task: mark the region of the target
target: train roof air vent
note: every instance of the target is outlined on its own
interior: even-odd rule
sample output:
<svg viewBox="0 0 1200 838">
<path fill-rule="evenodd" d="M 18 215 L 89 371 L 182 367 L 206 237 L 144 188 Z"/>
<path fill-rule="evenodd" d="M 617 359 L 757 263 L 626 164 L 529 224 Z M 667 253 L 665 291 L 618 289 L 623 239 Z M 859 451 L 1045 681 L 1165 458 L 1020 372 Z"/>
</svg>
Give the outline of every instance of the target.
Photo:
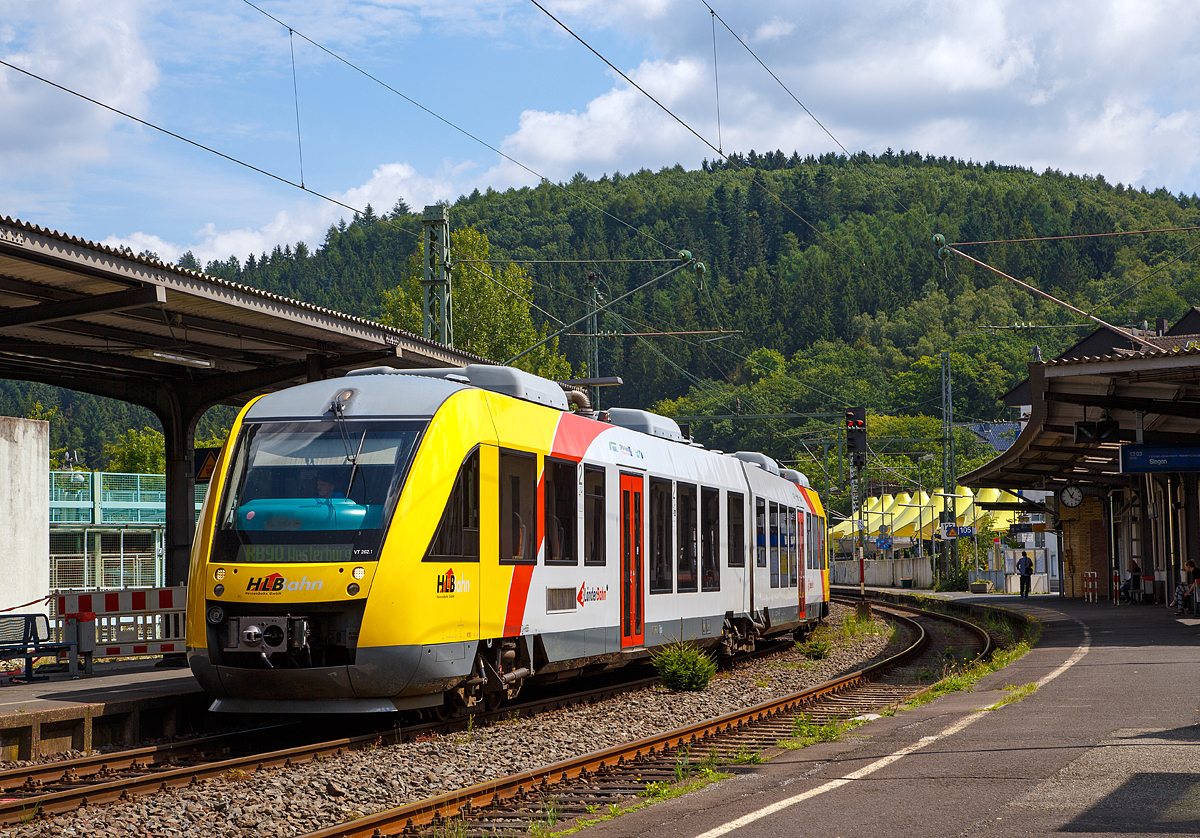
<svg viewBox="0 0 1200 838">
<path fill-rule="evenodd" d="M 780 476 L 801 487 L 806 488 L 810 488 L 810 483 L 806 475 L 796 470 L 790 469 L 781 469 Z"/>
<path fill-rule="evenodd" d="M 565 411 L 570 409 L 566 397 L 558 383 L 512 367 L 477 364 L 464 367 L 414 369 L 398 369 L 381 367 L 352 371 L 349 375 L 396 374 L 438 378 L 461 383 L 468 383 L 472 386 Z"/>
<path fill-rule="evenodd" d="M 623 408 L 609 408 L 608 413 L 608 421 L 613 425 L 636 431 L 660 438 L 678 442 L 687 442 L 677 423 L 669 418 L 643 410 Z"/>
<path fill-rule="evenodd" d="M 776 475 L 780 475 L 780 469 L 776 461 L 766 455 L 759 452 L 754 452 L 740 451 L 733 454 L 734 457 L 744 462 L 755 465 L 772 474 Z"/>
</svg>

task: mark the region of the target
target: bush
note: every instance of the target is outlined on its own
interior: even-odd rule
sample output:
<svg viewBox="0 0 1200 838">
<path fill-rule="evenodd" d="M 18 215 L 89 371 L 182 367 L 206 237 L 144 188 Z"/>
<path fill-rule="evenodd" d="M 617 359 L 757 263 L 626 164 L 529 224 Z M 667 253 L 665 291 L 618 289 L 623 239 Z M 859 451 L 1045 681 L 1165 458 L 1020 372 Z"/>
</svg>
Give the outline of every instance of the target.
<svg viewBox="0 0 1200 838">
<path fill-rule="evenodd" d="M 699 691 L 704 689 L 717 670 L 717 662 L 713 657 L 688 643 L 676 642 L 665 646 L 653 654 L 652 662 L 664 685 L 674 691 Z"/>
<path fill-rule="evenodd" d="M 818 636 L 813 636 L 803 642 L 799 642 L 795 644 L 797 649 L 802 655 L 810 660 L 823 660 L 829 657 L 831 648 L 831 644 L 829 640 L 824 637 Z"/>
</svg>

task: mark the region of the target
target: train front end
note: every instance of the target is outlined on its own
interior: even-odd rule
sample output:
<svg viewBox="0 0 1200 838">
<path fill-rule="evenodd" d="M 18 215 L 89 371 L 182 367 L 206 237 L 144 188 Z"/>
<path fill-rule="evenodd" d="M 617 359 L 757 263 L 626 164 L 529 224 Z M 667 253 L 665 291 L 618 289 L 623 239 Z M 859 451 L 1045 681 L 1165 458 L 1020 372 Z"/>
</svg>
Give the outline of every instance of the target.
<svg viewBox="0 0 1200 838">
<path fill-rule="evenodd" d="M 390 376 L 383 383 L 350 379 L 312 383 L 260 398 L 245 409 L 235 425 L 210 488 L 193 548 L 189 586 L 187 642 L 189 663 L 200 684 L 216 699 L 211 709 L 220 712 L 391 712 L 408 707 L 395 700 L 421 665 L 419 645 L 359 645 L 372 587 L 377 581 L 388 532 L 407 477 L 433 414 L 460 385 L 440 380 Z"/>
</svg>

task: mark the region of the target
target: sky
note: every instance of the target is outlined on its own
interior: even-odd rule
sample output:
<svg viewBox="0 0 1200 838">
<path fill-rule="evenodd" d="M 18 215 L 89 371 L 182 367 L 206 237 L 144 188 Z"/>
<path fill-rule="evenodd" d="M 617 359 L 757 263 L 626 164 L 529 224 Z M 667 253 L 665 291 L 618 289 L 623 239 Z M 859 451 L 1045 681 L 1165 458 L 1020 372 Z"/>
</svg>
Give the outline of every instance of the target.
<svg viewBox="0 0 1200 838">
<path fill-rule="evenodd" d="M 703 0 L 540 0 L 547 10 L 688 125 L 693 134 L 620 77 L 529 0 L 268 0 L 253 8 L 243 0 L 40 0 L 0 0 L 0 59 L 283 179 L 352 206 L 387 212 L 402 198 L 413 209 L 473 192 L 514 187 L 681 164 L 690 169 L 724 151 L 883 152 L 888 148 L 1104 177 L 1110 181 L 1192 195 L 1200 190 L 1200 7 L 1194 0 L 847 0 L 708 1 L 737 37 L 714 19 Z M 0 66 L 0 214 L 108 244 L 149 250 L 172 263 L 188 250 L 203 263 L 304 241 L 313 248 L 348 210 Z"/>
</svg>

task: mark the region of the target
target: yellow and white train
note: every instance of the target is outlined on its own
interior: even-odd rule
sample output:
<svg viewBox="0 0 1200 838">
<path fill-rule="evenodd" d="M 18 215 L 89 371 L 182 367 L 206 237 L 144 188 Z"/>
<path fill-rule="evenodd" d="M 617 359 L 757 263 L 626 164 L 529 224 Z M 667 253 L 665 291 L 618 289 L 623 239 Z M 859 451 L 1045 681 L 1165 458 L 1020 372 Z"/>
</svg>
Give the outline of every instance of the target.
<svg viewBox="0 0 1200 838">
<path fill-rule="evenodd" d="M 532 680 L 553 680 L 620 666 L 677 639 L 729 653 L 783 632 L 802 633 L 829 612 L 825 511 L 804 477 L 757 453 L 723 454 L 689 443 L 673 420 L 642 411 L 615 408 L 594 417 L 581 393 L 512 368 L 479 365 L 439 370 L 369 369 L 259 397 L 240 413 L 208 491 L 192 553 L 186 646 L 192 671 L 224 712 L 382 712 L 426 708 L 442 714 L 481 703 L 491 708 Z"/>
</svg>

